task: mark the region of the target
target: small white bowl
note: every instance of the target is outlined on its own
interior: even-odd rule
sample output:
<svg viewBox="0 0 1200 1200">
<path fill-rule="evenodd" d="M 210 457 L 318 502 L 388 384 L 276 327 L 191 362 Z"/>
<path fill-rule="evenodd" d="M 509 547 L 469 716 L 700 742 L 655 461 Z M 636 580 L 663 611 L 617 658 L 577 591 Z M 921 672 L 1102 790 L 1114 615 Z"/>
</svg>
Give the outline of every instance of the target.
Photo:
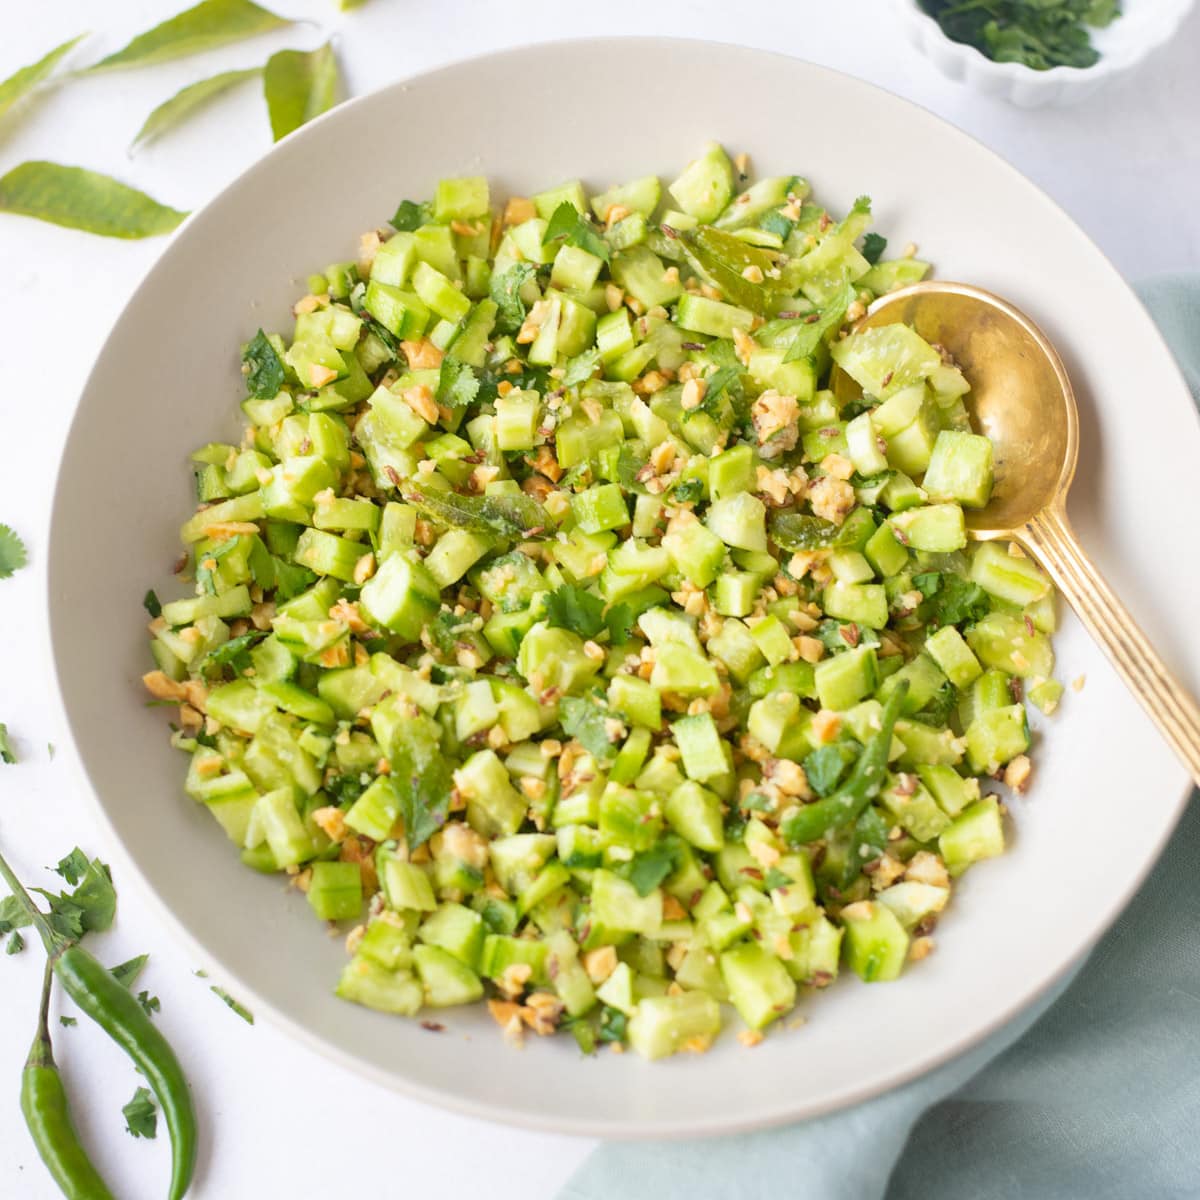
<svg viewBox="0 0 1200 1200">
<path fill-rule="evenodd" d="M 1090 68 L 1057 67 L 1039 72 L 1018 63 L 995 62 L 973 47 L 950 40 L 916 0 L 893 0 L 894 7 L 910 40 L 948 77 L 965 83 L 990 96 L 1006 99 L 1021 107 L 1073 104 L 1092 94 L 1111 79 L 1130 72 L 1174 36 L 1196 0 L 1123 0 L 1123 15 L 1103 29 L 1092 30 L 1092 40 L 1102 57 Z"/>
</svg>

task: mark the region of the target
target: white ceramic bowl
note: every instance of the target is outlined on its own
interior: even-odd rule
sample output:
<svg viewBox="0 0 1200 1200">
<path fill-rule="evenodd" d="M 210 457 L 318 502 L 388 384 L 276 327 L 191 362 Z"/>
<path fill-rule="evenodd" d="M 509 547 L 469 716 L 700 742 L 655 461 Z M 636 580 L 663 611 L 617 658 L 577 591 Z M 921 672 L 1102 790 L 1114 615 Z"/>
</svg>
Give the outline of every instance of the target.
<svg viewBox="0 0 1200 1200">
<path fill-rule="evenodd" d="M 950 40 L 916 0 L 892 0 L 894 8 L 911 42 L 924 52 L 944 74 L 991 96 L 1006 99 L 1021 107 L 1071 104 L 1090 96 L 1109 81 L 1133 70 L 1174 37 L 1196 0 L 1122 0 L 1124 14 L 1105 28 L 1092 31 L 1092 41 L 1102 55 L 1097 65 L 1086 69 L 1059 67 L 1039 72 L 1017 63 L 996 63 L 973 47 Z"/>
<path fill-rule="evenodd" d="M 354 252 L 359 232 L 387 218 L 400 198 L 428 196 L 439 176 L 486 171 L 499 189 L 523 192 L 578 175 L 594 186 L 679 167 L 711 136 L 748 153 L 759 172 L 802 171 L 836 212 L 865 190 L 876 198 L 877 226 L 899 246 L 916 239 L 944 274 L 990 287 L 1025 308 L 1057 341 L 1080 392 L 1085 437 L 1074 511 L 1084 539 L 1153 633 L 1173 628 L 1166 655 L 1193 684 L 1200 678 L 1200 645 L 1194 635 L 1195 557 L 1181 553 L 1200 502 L 1200 431 L 1185 388 L 1154 325 L 1109 263 L 1055 204 L 988 150 L 930 114 L 862 82 L 784 56 L 699 42 L 631 39 L 545 44 L 450 66 L 344 105 L 281 144 L 184 226 L 117 321 L 83 394 L 58 477 L 50 552 L 48 600 L 58 680 L 79 756 L 125 879 L 135 867 L 171 929 L 252 1008 L 361 1074 L 458 1111 L 543 1129 L 608 1136 L 700 1136 L 790 1120 L 865 1099 L 962 1051 L 1042 992 L 1099 936 L 1146 873 L 1181 811 L 1186 777 L 1075 621 L 1067 620 L 1057 641 L 1063 678 L 1088 678 L 1038 740 L 1035 787 L 1015 805 L 1011 853 L 970 873 L 938 932 L 939 951 L 891 986 L 865 986 L 850 978 L 802 1004 L 803 1028 L 778 1030 L 751 1052 L 727 1034 L 709 1054 L 648 1065 L 631 1055 L 582 1059 L 569 1038 L 510 1049 L 481 1008 L 443 1011 L 444 1035 L 337 1001 L 330 990 L 345 957 L 295 892 L 244 869 L 211 817 L 182 794 L 183 758 L 168 747 L 163 712 L 145 707 L 138 676 L 149 666 L 141 598 L 149 585 L 170 596 L 179 525 L 194 503 L 187 454 L 203 442 L 240 433 L 238 347 L 257 327 L 289 328 L 291 303 L 308 271 Z M 802 117 L 836 111 L 837 122 Z"/>
</svg>

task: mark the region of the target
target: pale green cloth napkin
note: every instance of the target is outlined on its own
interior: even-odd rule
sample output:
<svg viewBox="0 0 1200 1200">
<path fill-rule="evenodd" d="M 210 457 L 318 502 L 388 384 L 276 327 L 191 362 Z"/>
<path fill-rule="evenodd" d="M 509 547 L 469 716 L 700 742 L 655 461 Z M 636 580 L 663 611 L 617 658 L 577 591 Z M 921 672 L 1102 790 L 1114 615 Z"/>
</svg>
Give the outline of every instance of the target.
<svg viewBox="0 0 1200 1200">
<path fill-rule="evenodd" d="M 846 1111 L 781 1130 L 695 1143 L 609 1144 L 595 1152 L 561 1191 L 559 1200 L 1186 1200 L 1200 1199 L 1200 804 L 1192 803 L 1159 864 L 1134 901 L 1073 978 L 975 1050 L 908 1085 Z M 1140 289 L 1200 403 L 1200 275 L 1157 278 Z"/>
</svg>

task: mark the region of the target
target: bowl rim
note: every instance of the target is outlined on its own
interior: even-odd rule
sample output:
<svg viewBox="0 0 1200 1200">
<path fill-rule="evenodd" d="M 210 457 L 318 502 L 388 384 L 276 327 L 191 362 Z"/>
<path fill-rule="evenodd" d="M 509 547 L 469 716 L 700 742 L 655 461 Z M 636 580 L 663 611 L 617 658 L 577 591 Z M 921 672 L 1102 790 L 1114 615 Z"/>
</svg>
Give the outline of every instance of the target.
<svg viewBox="0 0 1200 1200">
<path fill-rule="evenodd" d="M 999 153 L 928 108 L 864 78 L 783 52 L 732 41 L 662 35 L 562 37 L 459 57 L 425 70 L 403 74 L 383 86 L 350 98 L 281 139 L 186 218 L 125 301 L 83 383 L 56 468 L 50 513 L 44 597 L 53 671 L 52 699 L 63 715 L 71 760 L 93 819 L 109 841 L 109 853 L 149 899 L 160 920 L 190 953 L 215 967 L 275 1028 L 337 1066 L 404 1096 L 464 1116 L 539 1133 L 628 1141 L 679 1140 L 744 1133 L 787 1125 L 847 1109 L 893 1091 L 964 1055 L 1054 991 L 1094 947 L 1130 902 L 1160 858 L 1186 807 L 1193 783 L 1180 766 L 1184 782 L 1159 838 L 1126 888 L 1111 893 L 1073 955 L 1058 964 L 1038 985 L 1020 992 L 1004 1011 L 913 1064 L 896 1067 L 885 1077 L 844 1086 L 827 1099 L 746 1117 L 723 1115 L 688 1121 L 658 1117 L 650 1129 L 639 1123 L 509 1111 L 457 1091 L 425 1085 L 356 1056 L 277 1008 L 183 922 L 126 848 L 91 777 L 80 750 L 64 683 L 66 671 L 54 629 L 65 618 L 54 598 L 56 580 L 68 565 L 57 548 L 65 480 L 66 451 L 79 424 L 80 402 L 89 391 L 110 340 L 128 308 L 166 271 L 177 241 L 195 225 L 202 224 L 230 192 L 267 167 L 281 147 L 304 137 L 321 122 L 346 120 L 349 113 L 387 93 L 403 91 L 412 84 L 483 61 L 583 46 L 691 46 L 768 56 L 881 94 L 971 143 L 1050 206 L 1124 283 L 1109 258 L 1057 202 Z M 1186 383 L 1160 331 L 1147 312 L 1147 323 L 1186 393 Z M 1145 311 L 1139 296 L 1130 288 L 1131 299 Z"/>
<path fill-rule="evenodd" d="M 1036 85 L 1043 83 L 1048 87 L 1053 84 L 1089 86 L 1094 82 L 1109 79 L 1131 69 L 1171 39 L 1194 7 L 1197 0 L 1175 0 L 1174 7 L 1160 9 L 1161 17 L 1155 38 L 1124 48 L 1124 52 L 1103 53 L 1096 64 L 1085 68 L 1061 65 L 1039 71 L 1015 62 L 999 62 L 988 57 L 972 45 L 956 41 L 945 34 L 938 23 L 921 5 L 921 0 L 893 0 L 894 7 L 922 34 L 922 41 L 932 37 L 948 49 L 974 73 L 992 79 Z"/>
</svg>

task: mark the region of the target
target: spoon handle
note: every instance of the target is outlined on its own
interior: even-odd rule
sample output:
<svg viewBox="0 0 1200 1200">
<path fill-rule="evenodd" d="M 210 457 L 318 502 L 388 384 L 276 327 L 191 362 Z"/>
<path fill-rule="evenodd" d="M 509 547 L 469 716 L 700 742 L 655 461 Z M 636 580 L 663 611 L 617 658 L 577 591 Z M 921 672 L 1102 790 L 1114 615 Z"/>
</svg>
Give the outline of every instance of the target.
<svg viewBox="0 0 1200 1200">
<path fill-rule="evenodd" d="M 1062 508 L 1055 506 L 1038 515 L 1022 531 L 1022 542 L 1048 572 L 1063 595 L 1190 772 L 1193 780 L 1200 784 L 1200 708 L 1150 644 L 1127 609 L 1108 586 L 1079 543 Z"/>
</svg>

